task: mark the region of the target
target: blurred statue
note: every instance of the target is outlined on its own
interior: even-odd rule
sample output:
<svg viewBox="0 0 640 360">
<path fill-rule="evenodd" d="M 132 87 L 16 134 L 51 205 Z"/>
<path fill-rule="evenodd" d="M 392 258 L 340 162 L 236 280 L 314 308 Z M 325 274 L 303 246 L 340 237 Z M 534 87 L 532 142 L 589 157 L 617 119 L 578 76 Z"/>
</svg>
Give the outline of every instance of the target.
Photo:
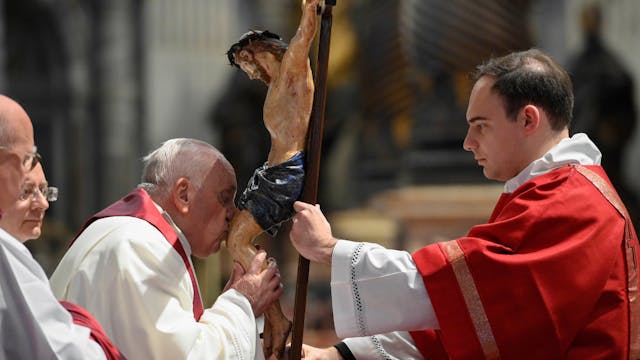
<svg viewBox="0 0 640 360">
<path fill-rule="evenodd" d="M 624 151 L 630 140 L 636 125 L 636 112 L 634 98 L 634 84 L 630 74 L 616 57 L 603 43 L 600 32 L 602 18 L 600 8 L 594 4 L 583 8 L 581 15 L 581 23 L 585 38 L 585 47 L 573 60 L 569 67 L 574 85 L 575 102 L 572 132 L 583 132 L 588 134 L 602 152 L 602 164 L 614 185 L 627 205 L 637 226 L 636 216 L 638 205 L 634 195 L 625 183 L 623 164 Z"/>
</svg>

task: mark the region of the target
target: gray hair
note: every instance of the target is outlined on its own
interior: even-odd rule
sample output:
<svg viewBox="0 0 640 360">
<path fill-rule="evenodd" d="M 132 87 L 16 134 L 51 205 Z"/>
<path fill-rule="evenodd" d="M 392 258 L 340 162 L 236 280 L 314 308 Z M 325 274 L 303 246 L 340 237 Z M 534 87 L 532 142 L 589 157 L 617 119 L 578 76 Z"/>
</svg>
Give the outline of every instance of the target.
<svg viewBox="0 0 640 360">
<path fill-rule="evenodd" d="M 189 179 L 197 189 L 201 188 L 205 176 L 217 159 L 223 158 L 223 155 L 213 146 L 203 141 L 187 138 L 176 138 L 165 141 L 159 148 L 154 150 L 143 158 L 143 169 L 141 179 L 141 183 L 138 187 L 146 190 L 149 194 L 154 195 L 163 196 L 169 193 L 171 187 L 179 178 L 184 177 Z M 212 161 L 212 156 L 216 159 Z"/>
</svg>

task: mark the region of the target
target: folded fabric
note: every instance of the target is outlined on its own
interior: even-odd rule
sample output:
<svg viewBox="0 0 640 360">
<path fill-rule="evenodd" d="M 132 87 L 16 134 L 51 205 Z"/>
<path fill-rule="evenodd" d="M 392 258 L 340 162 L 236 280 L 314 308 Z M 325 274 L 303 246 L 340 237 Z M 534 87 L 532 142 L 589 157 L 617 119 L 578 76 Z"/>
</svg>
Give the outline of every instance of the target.
<svg viewBox="0 0 640 360">
<path fill-rule="evenodd" d="M 253 215 L 257 223 L 271 236 L 276 235 L 281 223 L 291 218 L 294 213 L 293 204 L 300 196 L 302 192 L 305 171 L 304 167 L 305 157 L 305 152 L 299 152 L 285 162 L 269 168 L 266 163 L 261 167 L 256 169 L 239 200 L 238 206 L 239 210 L 247 210 Z"/>
</svg>

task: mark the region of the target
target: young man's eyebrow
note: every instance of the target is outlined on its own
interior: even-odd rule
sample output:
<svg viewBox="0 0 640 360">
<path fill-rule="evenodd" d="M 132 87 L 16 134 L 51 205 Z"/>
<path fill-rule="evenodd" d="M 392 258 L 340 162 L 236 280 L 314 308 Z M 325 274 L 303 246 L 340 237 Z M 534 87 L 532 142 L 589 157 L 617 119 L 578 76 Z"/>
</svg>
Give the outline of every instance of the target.
<svg viewBox="0 0 640 360">
<path fill-rule="evenodd" d="M 483 116 L 476 116 L 467 120 L 468 123 L 470 124 L 476 122 L 476 121 L 487 120 L 487 118 Z"/>
</svg>

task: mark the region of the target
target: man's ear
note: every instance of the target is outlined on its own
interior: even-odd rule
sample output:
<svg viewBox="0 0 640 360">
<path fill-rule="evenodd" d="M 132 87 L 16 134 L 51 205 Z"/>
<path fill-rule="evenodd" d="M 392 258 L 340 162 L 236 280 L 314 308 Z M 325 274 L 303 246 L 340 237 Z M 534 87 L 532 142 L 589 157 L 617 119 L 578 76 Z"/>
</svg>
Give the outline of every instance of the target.
<svg viewBox="0 0 640 360">
<path fill-rule="evenodd" d="M 537 106 L 530 104 L 525 105 L 521 111 L 521 115 L 523 123 L 524 130 L 526 134 L 530 134 L 536 131 L 540 124 L 541 118 L 541 114 L 540 110 Z"/>
<path fill-rule="evenodd" d="M 192 198 L 194 194 L 191 193 L 192 185 L 189 179 L 182 177 L 173 184 L 171 196 L 175 207 L 179 213 L 184 214 L 188 213 L 191 203 Z"/>
<path fill-rule="evenodd" d="M 243 49 L 238 52 L 238 60 L 251 61 L 253 61 L 254 57 L 252 53 L 249 51 L 245 49 Z"/>
</svg>

